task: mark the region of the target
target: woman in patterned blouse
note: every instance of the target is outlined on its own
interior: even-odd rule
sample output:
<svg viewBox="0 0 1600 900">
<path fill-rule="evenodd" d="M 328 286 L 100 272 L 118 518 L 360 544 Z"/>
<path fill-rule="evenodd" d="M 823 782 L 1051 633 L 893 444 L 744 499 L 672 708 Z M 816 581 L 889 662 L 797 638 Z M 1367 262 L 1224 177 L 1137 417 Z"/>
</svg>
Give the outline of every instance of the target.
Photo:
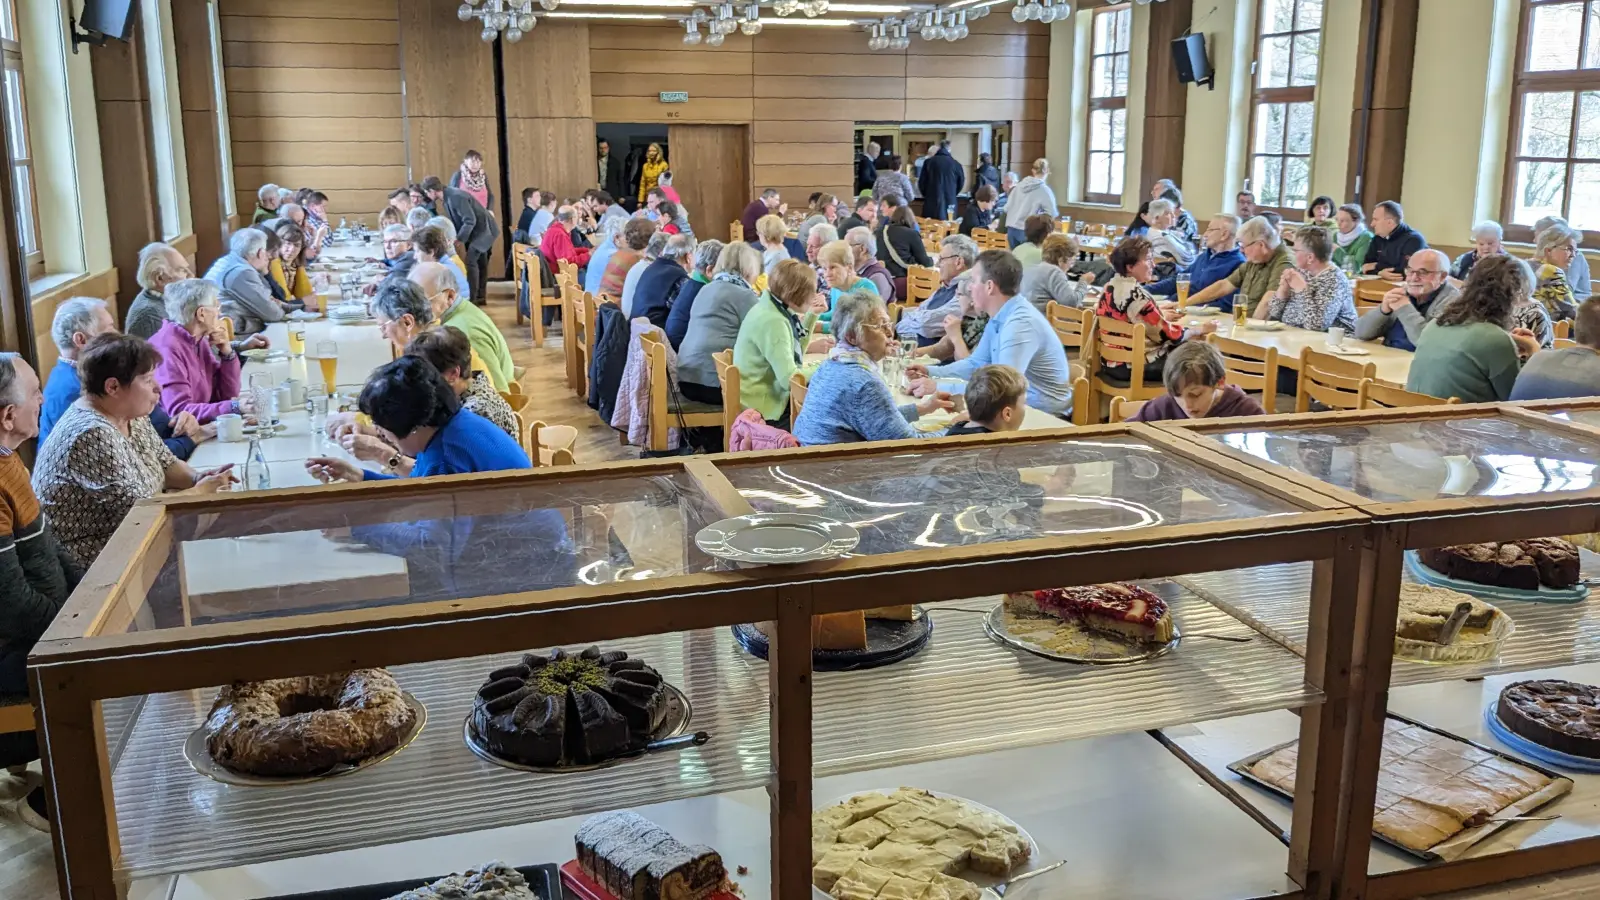
<svg viewBox="0 0 1600 900">
<path fill-rule="evenodd" d="M 1207 322 L 1186 330 L 1176 319 L 1179 314 L 1175 309 L 1170 318 L 1158 306 L 1155 300 L 1143 286 L 1155 280 L 1152 242 L 1142 237 L 1133 237 L 1122 240 L 1112 251 L 1108 260 L 1117 274 L 1107 285 L 1097 307 L 1097 315 L 1128 323 L 1142 323 L 1146 331 L 1144 384 L 1162 382 L 1165 356 L 1182 341 L 1191 337 L 1200 337 L 1216 330 L 1216 322 Z M 1100 374 L 1114 384 L 1127 384 L 1132 380 L 1126 364 L 1101 361 Z"/>
<path fill-rule="evenodd" d="M 1268 304 L 1258 306 L 1257 317 L 1281 322 L 1291 326 L 1322 332 L 1338 326 L 1352 332 L 1357 321 L 1351 282 L 1341 270 L 1330 262 L 1334 244 L 1327 230 L 1320 227 L 1303 227 L 1297 231 L 1294 249 L 1295 268 L 1285 269 L 1277 291 Z"/>
<path fill-rule="evenodd" d="M 149 416 L 159 400 L 161 390 L 153 375 L 161 355 L 141 338 L 109 332 L 98 337 L 85 348 L 77 363 L 83 393 L 61 418 L 38 454 L 33 476 L 33 487 L 57 536 L 72 556 L 85 567 L 90 566 L 134 504 L 166 491 L 212 493 L 227 487 L 234 481 L 228 466 L 215 471 L 197 471 L 171 454 L 150 423 Z"/>
</svg>

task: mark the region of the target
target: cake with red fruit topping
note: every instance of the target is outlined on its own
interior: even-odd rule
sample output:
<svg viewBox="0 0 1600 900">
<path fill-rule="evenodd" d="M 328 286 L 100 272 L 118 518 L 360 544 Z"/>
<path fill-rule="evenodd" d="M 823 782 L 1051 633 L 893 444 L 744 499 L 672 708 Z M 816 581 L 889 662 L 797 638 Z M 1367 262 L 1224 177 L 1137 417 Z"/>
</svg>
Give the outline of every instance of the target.
<svg viewBox="0 0 1600 900">
<path fill-rule="evenodd" d="M 1009 593 L 1005 599 L 1006 609 L 1014 614 L 1039 617 L 1052 617 L 1075 623 L 1089 630 L 1141 643 L 1167 643 L 1173 638 L 1173 625 L 1167 601 L 1146 589 L 1135 585 L 1119 583 L 1105 583 L 1071 587 Z"/>
</svg>

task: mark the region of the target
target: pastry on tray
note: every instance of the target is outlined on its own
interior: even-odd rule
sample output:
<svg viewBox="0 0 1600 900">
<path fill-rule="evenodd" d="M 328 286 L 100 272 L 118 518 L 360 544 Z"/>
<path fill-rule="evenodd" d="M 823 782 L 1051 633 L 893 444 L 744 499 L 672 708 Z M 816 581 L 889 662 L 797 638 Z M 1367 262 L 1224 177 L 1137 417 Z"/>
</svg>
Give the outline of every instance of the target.
<svg viewBox="0 0 1600 900">
<path fill-rule="evenodd" d="M 581 825 L 575 836 L 578 866 L 583 873 L 619 900 L 702 900 L 730 888 L 725 867 L 718 853 L 708 846 L 683 844 L 652 822 L 632 812 L 616 811 L 593 816 Z"/>
<path fill-rule="evenodd" d="M 621 651 L 604 651 L 592 646 L 575 655 L 558 648 L 547 654 L 526 654 L 518 665 L 493 671 L 479 691 L 470 721 L 474 735 L 493 755 L 528 765 L 548 767 L 587 764 L 642 750 L 666 716 L 667 695 L 661 675 L 653 668 Z"/>
<path fill-rule="evenodd" d="M 354 764 L 393 751 L 417 723 L 417 713 L 406 701 L 394 678 L 384 669 L 366 669 L 343 673 L 236 683 L 222 687 L 206 720 L 207 748 L 214 761 L 228 769 L 262 776 L 299 776 L 320 774 L 337 766 Z"/>
<path fill-rule="evenodd" d="M 1472 606 L 1460 633 L 1464 635 L 1486 635 L 1494 621 L 1501 613 L 1496 607 L 1461 592 L 1427 585 L 1402 584 L 1400 593 L 1396 636 L 1417 641 L 1438 642 L 1441 631 L 1460 603 L 1468 603 Z"/>
<path fill-rule="evenodd" d="M 1578 547 L 1571 542 L 1560 538 L 1547 537 L 1504 542 L 1475 543 L 1417 550 L 1418 559 L 1429 568 L 1451 578 L 1485 585 L 1533 591 L 1542 586 L 1558 589 L 1571 588 L 1580 580 Z"/>
<path fill-rule="evenodd" d="M 961 799 L 936 796 L 924 790 L 903 787 L 891 794 L 862 793 L 812 814 L 813 884 L 837 900 L 904 897 L 913 900 L 979 900 L 981 888 L 959 876 L 967 870 L 1002 877 L 1025 863 L 1032 854 L 1031 844 L 1011 822 Z"/>
<path fill-rule="evenodd" d="M 459 874 L 450 875 L 424 887 L 406 891 L 387 900 L 540 900 L 519 871 L 499 862 L 492 862 Z"/>
<path fill-rule="evenodd" d="M 912 604 L 846 612 L 817 615 L 812 618 L 813 648 L 820 650 L 849 651 L 865 650 L 868 645 L 866 621 L 870 619 L 911 622 L 916 618 L 915 608 Z M 756 629 L 769 638 L 767 623 L 755 623 Z"/>
<path fill-rule="evenodd" d="M 1459 739 L 1391 718 L 1386 721 L 1375 806 L 1374 832 L 1399 845 L 1422 854 L 1463 831 L 1484 824 L 1493 814 L 1551 785 L 1552 779 L 1530 768 L 1478 748 Z M 1252 775 L 1287 792 L 1294 793 L 1298 742 L 1277 750 L 1246 767 Z"/>
<path fill-rule="evenodd" d="M 1510 731 L 1537 744 L 1567 755 L 1600 759 L 1600 687 L 1561 680 L 1535 680 L 1515 683 L 1501 691 L 1497 707 L 1498 720 Z"/>
<path fill-rule="evenodd" d="M 1167 601 L 1145 588 L 1126 583 L 1109 583 L 1010 593 L 1004 599 L 1006 611 L 1019 615 L 1060 619 L 1077 624 L 1088 630 L 1139 643 L 1164 644 L 1173 638 L 1173 623 Z"/>
</svg>

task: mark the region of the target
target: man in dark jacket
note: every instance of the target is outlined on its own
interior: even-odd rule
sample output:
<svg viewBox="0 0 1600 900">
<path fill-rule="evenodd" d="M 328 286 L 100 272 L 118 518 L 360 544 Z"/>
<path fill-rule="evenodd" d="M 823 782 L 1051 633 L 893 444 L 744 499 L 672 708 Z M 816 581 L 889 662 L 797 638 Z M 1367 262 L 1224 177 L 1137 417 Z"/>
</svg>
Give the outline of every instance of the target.
<svg viewBox="0 0 1600 900">
<path fill-rule="evenodd" d="M 958 195 L 964 180 L 964 168 L 950 153 L 948 140 L 940 142 L 935 153 L 924 161 L 918 181 L 918 189 L 923 197 L 923 217 L 945 220 L 950 210 L 956 205 Z"/>
<path fill-rule="evenodd" d="M 479 305 L 484 305 L 487 297 L 486 282 L 488 258 L 498 236 L 498 226 L 485 208 L 467 192 L 446 186 L 437 176 L 430 176 L 423 182 L 423 189 L 434 205 L 437 214 L 448 217 L 457 230 L 457 241 L 465 247 L 463 254 L 472 300 Z"/>
<path fill-rule="evenodd" d="M 694 238 L 681 234 L 669 238 L 657 259 L 647 265 L 637 282 L 632 301 L 631 314 L 633 318 L 643 317 L 665 330 L 669 313 L 680 289 L 689 276 L 689 269 L 693 264 Z"/>
<path fill-rule="evenodd" d="M 981 186 L 988 185 L 1000 192 L 1001 174 L 998 168 L 993 165 L 991 153 L 980 153 L 977 165 L 973 174 L 973 182 L 968 194 L 975 193 Z"/>
<path fill-rule="evenodd" d="M 608 141 L 600 140 L 597 145 L 597 164 L 598 188 L 614 197 L 624 196 L 623 163 L 621 159 L 613 155 Z"/>
<path fill-rule="evenodd" d="M 877 175 L 875 163 L 881 152 L 881 147 L 876 141 L 868 142 L 862 153 L 858 154 L 856 161 L 855 190 L 857 194 L 864 190 L 870 191 L 874 186 Z"/>
<path fill-rule="evenodd" d="M 1393 277 L 1403 277 L 1409 258 L 1419 250 L 1426 249 L 1429 245 L 1423 236 L 1404 222 L 1402 206 L 1396 201 L 1381 201 L 1374 209 L 1371 222 L 1374 233 L 1363 262 L 1362 273 L 1389 274 Z"/>
</svg>

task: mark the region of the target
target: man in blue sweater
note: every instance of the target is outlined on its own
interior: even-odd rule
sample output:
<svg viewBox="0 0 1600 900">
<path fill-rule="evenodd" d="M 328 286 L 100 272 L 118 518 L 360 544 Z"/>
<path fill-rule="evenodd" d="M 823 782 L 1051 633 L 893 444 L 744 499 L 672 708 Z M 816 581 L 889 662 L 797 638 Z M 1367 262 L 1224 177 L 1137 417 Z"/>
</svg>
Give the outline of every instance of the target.
<svg viewBox="0 0 1600 900">
<path fill-rule="evenodd" d="M 632 318 L 646 318 L 653 324 L 666 330 L 670 310 L 675 304 L 680 288 L 688 278 L 696 246 L 693 236 L 678 234 L 667 239 L 657 259 L 645 265 L 639 266 L 642 270 L 634 290 L 631 312 Z"/>
<path fill-rule="evenodd" d="M 1028 383 L 1027 404 L 1058 416 L 1070 412 L 1072 405 L 1070 370 L 1061 341 L 1043 314 L 1019 292 L 1023 267 L 1010 251 L 991 250 L 980 253 L 972 270 L 971 295 L 975 308 L 992 316 L 978 345 L 966 359 L 932 367 L 912 366 L 907 371 L 914 380 L 912 393 L 921 398 L 937 391 L 937 377 L 965 379 L 978 368 L 992 364 L 1007 365 L 1023 373 Z"/>
<path fill-rule="evenodd" d="M 1198 254 L 1189 268 L 1147 286 L 1146 290 L 1156 296 L 1176 296 L 1176 281 L 1185 277 L 1190 283 L 1190 296 L 1196 294 L 1216 282 L 1226 278 L 1247 260 L 1239 247 L 1237 236 L 1240 220 L 1234 214 L 1218 214 L 1211 219 L 1204 234 L 1205 249 Z M 1231 313 L 1233 299 L 1231 295 L 1203 304 Z"/>
</svg>

